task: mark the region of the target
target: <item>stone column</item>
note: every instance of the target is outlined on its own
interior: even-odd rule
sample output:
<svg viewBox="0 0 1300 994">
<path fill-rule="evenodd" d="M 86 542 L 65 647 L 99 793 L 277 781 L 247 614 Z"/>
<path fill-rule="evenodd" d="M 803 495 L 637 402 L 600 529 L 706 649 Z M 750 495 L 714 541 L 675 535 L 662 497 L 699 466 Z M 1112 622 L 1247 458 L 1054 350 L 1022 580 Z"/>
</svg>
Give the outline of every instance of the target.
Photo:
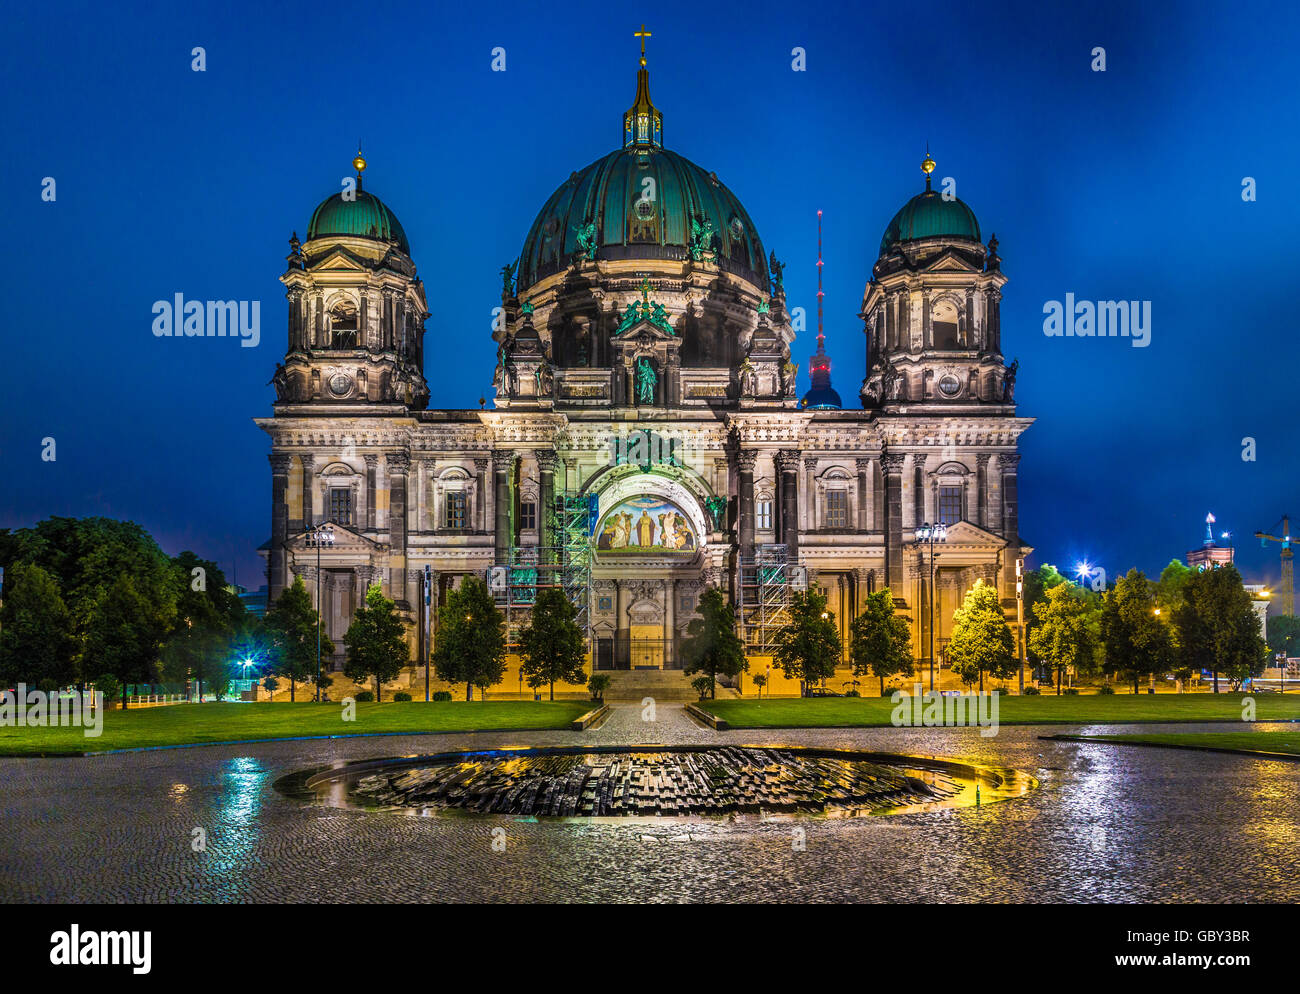
<svg viewBox="0 0 1300 994">
<path fill-rule="evenodd" d="M 311 454 L 300 454 L 301 471 L 300 480 L 302 504 L 302 517 L 299 530 L 305 531 L 314 525 L 312 473 L 315 457 Z"/>
<path fill-rule="evenodd" d="M 474 462 L 476 477 L 476 505 L 474 511 L 474 529 L 480 533 L 487 532 L 487 517 L 486 513 L 487 495 L 486 473 L 489 461 L 485 458 L 475 458 Z"/>
<path fill-rule="evenodd" d="M 1010 543 L 1002 565 L 1002 590 L 1005 597 L 1008 590 L 1014 591 L 1015 577 L 1015 560 L 1019 554 L 1018 515 L 1018 466 L 1021 456 L 1017 453 L 999 455 L 999 467 L 1002 474 L 1003 537 Z"/>
<path fill-rule="evenodd" d="M 273 602 L 286 586 L 286 552 L 284 546 L 288 539 L 288 506 L 287 497 L 289 473 L 292 457 L 284 453 L 273 453 L 268 456 L 271 467 L 272 479 L 271 538 L 269 554 L 268 587 L 269 599 Z"/>
<path fill-rule="evenodd" d="M 988 465 L 991 457 L 990 453 L 977 453 L 976 458 L 976 466 L 974 504 L 975 521 L 982 528 L 988 528 L 988 502 L 987 497 L 988 481 Z"/>
<path fill-rule="evenodd" d="M 798 514 L 798 479 L 799 451 L 782 449 L 778 451 L 777 458 L 778 471 L 781 483 L 781 529 L 780 540 L 786 544 L 788 552 L 788 561 L 797 563 L 798 557 L 799 525 Z"/>
<path fill-rule="evenodd" d="M 741 556 L 748 558 L 753 556 L 755 533 L 754 472 L 758 452 L 753 450 L 738 449 L 736 453 L 738 480 L 738 528 Z"/>
<path fill-rule="evenodd" d="M 495 539 L 494 545 L 497 564 L 507 564 L 510 543 L 509 526 L 509 474 L 514 456 L 513 451 L 506 449 L 493 449 L 492 455 L 494 482 Z"/>
<path fill-rule="evenodd" d="M 896 453 L 885 453 L 881 458 L 885 492 L 885 568 L 887 584 L 896 596 L 900 596 L 903 589 L 902 514 L 902 474 L 905 455 Z"/>
<path fill-rule="evenodd" d="M 816 530 L 825 523 L 818 521 L 818 516 L 816 504 L 816 469 L 819 460 L 815 457 L 805 457 L 803 463 L 806 474 L 806 483 L 803 503 L 805 511 L 801 524 L 809 530 Z"/>
<path fill-rule="evenodd" d="M 539 470 L 539 497 L 537 511 L 537 523 L 540 546 L 544 548 L 553 545 L 551 513 L 554 490 L 554 474 L 556 466 L 556 453 L 552 450 L 534 450 Z"/>
<path fill-rule="evenodd" d="M 430 520 L 427 495 L 429 491 L 429 480 L 436 476 L 436 460 L 419 459 L 416 464 L 414 492 L 411 496 L 411 501 L 414 505 L 414 516 L 416 532 L 423 532 L 435 527 L 437 523 Z"/>
<path fill-rule="evenodd" d="M 407 453 L 386 453 L 386 465 L 389 488 L 389 541 L 391 549 L 390 566 L 390 595 L 401 610 L 409 610 L 410 604 L 407 594 L 407 578 L 406 547 L 408 527 L 407 516 L 407 481 L 411 459 Z"/>
<path fill-rule="evenodd" d="M 663 583 L 663 588 L 665 601 L 664 614 L 664 668 L 668 668 L 670 662 L 674 661 L 674 647 L 673 642 L 675 630 L 675 581 L 669 577 Z"/>
<path fill-rule="evenodd" d="M 376 502 L 378 454 L 368 453 L 363 456 L 366 464 L 366 510 L 365 525 L 368 530 L 374 530 L 376 526 Z"/>
<path fill-rule="evenodd" d="M 871 460 L 867 458 L 858 458 L 855 463 L 858 474 L 858 510 L 856 527 L 859 532 L 864 533 L 871 531 L 872 521 L 871 490 L 869 480 L 869 474 L 871 467 Z"/>
</svg>

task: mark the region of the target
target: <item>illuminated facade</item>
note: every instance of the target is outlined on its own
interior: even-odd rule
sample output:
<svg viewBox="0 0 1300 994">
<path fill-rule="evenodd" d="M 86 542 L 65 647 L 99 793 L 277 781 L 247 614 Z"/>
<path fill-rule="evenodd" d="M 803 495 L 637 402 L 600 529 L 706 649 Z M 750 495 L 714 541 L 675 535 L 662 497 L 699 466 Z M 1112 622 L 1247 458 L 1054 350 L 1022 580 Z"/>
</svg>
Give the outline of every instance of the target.
<svg viewBox="0 0 1300 994">
<path fill-rule="evenodd" d="M 940 622 L 977 578 L 997 583 L 1013 613 L 1015 559 L 1028 551 L 1018 538 L 1018 438 L 1032 421 L 1015 414 L 1014 367 L 1004 365 L 998 312 L 1003 277 L 994 238 L 985 247 L 971 209 L 928 188 L 910 200 L 888 226 L 860 310 L 870 347 L 858 409 L 842 408 L 820 335 L 809 394 L 799 400 L 782 269 L 740 202 L 715 174 L 664 147 L 664 117 L 651 101 L 643 50 L 634 104 L 624 115 L 620 147 L 568 177 L 545 202 L 525 237 L 517 265 L 503 267 L 493 405 L 487 410 L 432 410 L 423 372 L 425 297 L 405 234 L 391 211 L 369 192 L 323 202 L 282 278 L 290 300 L 288 350 L 276 377 L 274 416 L 257 422 L 272 438 L 272 536 L 266 550 L 272 599 L 298 574 L 314 589 L 319 550 L 325 622 L 337 647 L 367 584 L 379 581 L 415 623 L 425 567 L 435 578 L 435 597 L 470 574 L 487 577 L 503 600 L 527 600 L 517 589 L 574 567 L 565 583 L 582 604 L 597 667 L 673 666 L 676 645 L 707 584 L 723 588 L 739 607 L 751 653 L 762 656 L 790 592 L 810 583 L 824 589 L 844 633 L 867 593 L 888 586 L 913 621 L 918 656 L 927 644 L 929 559 L 914 534 L 924 521 L 949 524 L 937 565 Z M 334 544 L 317 550 L 307 529 L 334 521 Z"/>
</svg>

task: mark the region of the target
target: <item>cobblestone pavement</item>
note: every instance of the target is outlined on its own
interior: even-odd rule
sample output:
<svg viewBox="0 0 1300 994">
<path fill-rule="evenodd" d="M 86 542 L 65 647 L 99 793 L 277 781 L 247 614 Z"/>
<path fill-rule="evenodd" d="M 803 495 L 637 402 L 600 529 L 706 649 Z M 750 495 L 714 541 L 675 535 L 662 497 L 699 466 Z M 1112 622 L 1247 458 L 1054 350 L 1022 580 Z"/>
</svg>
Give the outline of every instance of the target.
<svg viewBox="0 0 1300 994">
<path fill-rule="evenodd" d="M 1219 754 L 1039 741 L 1041 733 L 1088 731 L 1087 726 L 1007 727 L 987 740 L 974 729 L 793 730 L 716 732 L 696 724 L 676 705 L 661 705 L 654 722 L 642 721 L 640 706 L 618 707 L 601 728 L 585 733 L 545 732 L 393 737 L 269 743 L 133 753 L 82 759 L 0 760 L 0 900 L 89 902 L 720 901 L 1070 901 L 1093 902 L 1300 901 L 1300 765 Z M 542 821 L 471 815 L 422 816 L 332 807 L 285 797 L 271 786 L 283 774 L 348 760 L 513 745 L 673 742 L 811 745 L 948 757 L 1023 770 L 1039 780 L 1039 788 L 1022 798 L 992 804 L 873 818 L 715 821 Z M 206 833 L 206 851 L 193 851 L 198 829 Z M 504 829 L 504 852 L 495 849 L 493 829 Z M 1224 730 L 1224 725 L 1179 726 L 1175 730 Z"/>
</svg>

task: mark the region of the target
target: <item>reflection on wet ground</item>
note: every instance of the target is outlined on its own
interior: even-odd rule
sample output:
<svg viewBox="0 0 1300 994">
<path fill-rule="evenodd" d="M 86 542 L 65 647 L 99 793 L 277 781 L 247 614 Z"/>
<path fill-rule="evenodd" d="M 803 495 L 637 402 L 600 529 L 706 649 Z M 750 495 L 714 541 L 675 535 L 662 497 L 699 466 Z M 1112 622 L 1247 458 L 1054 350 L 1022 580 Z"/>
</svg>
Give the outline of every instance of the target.
<svg viewBox="0 0 1300 994">
<path fill-rule="evenodd" d="M 637 708 L 619 712 L 593 733 L 541 732 L 269 743 L 74 759 L 0 760 L 0 897 L 7 901 L 824 901 L 941 902 L 1013 901 L 1300 902 L 1300 766 L 1247 757 L 1042 741 L 1038 734 L 1077 731 L 1083 726 L 1004 727 L 990 739 L 969 728 L 850 729 L 712 732 L 660 707 L 658 722 L 641 722 Z M 1039 782 L 1025 796 L 995 804 L 943 806 L 881 818 L 697 819 L 684 829 L 682 818 L 557 820 L 517 815 L 409 818 L 286 797 L 271 784 L 296 771 L 388 756 L 525 746 L 646 745 L 658 743 L 837 749 L 936 757 L 1022 771 Z M 1224 725 L 1142 726 L 1138 730 L 1223 731 Z"/>
</svg>

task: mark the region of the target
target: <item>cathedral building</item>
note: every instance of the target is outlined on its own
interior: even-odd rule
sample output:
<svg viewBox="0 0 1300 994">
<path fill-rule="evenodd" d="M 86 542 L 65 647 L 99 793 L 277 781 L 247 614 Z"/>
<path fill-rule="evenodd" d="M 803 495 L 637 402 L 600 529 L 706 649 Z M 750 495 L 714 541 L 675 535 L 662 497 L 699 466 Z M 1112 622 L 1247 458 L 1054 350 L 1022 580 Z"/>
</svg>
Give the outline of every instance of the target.
<svg viewBox="0 0 1300 994">
<path fill-rule="evenodd" d="M 538 588 L 559 585 L 578 606 L 596 669 L 672 668 L 703 589 L 717 585 L 735 603 L 750 653 L 761 669 L 794 591 L 821 587 L 844 635 L 867 593 L 888 587 L 912 624 L 915 655 L 941 654 L 959 600 L 977 578 L 995 583 L 1014 618 L 1015 560 L 1028 552 L 1018 534 L 1018 438 L 1032 421 L 1016 415 L 1015 364 L 1004 363 L 999 313 L 1003 275 L 995 237 L 985 243 L 969 206 L 929 187 L 934 161 L 925 156 L 925 186 L 886 225 L 859 312 L 869 347 L 857 403 L 847 408 L 833 387 L 820 318 L 809 393 L 800 399 L 782 270 L 742 203 L 717 175 L 664 146 L 664 117 L 651 100 L 643 39 L 634 102 L 623 115 L 619 147 L 560 182 L 528 227 L 517 262 L 503 268 L 492 405 L 486 410 L 433 409 L 424 363 L 426 300 L 412 245 L 393 211 L 362 183 L 366 163 L 358 153 L 356 191 L 332 195 L 316 208 L 302 241 L 293 237 L 283 282 L 288 299 L 287 351 L 274 373 L 274 415 L 256 422 L 271 437 L 271 539 L 265 547 L 272 600 L 299 575 L 319 602 L 341 665 L 344 633 L 369 584 L 380 583 L 411 622 L 412 659 L 421 659 L 439 599 L 469 575 L 486 579 L 516 633 Z M 925 525 L 945 524 L 943 541 L 925 542 Z M 514 665 L 500 690 L 514 691 Z"/>
</svg>

